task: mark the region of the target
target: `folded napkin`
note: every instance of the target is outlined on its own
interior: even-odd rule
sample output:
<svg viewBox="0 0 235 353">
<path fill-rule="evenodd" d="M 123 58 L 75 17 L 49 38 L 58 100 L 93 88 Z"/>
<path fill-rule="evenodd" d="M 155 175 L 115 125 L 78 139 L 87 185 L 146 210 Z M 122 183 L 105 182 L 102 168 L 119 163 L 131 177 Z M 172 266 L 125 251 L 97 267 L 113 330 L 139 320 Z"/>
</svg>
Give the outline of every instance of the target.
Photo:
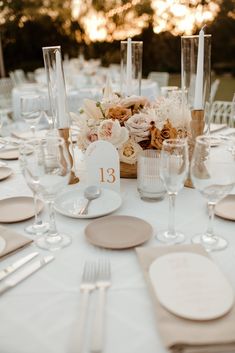
<svg viewBox="0 0 235 353">
<path fill-rule="evenodd" d="M 235 304 L 229 313 L 217 319 L 205 321 L 200 321 L 184 319 L 171 313 L 162 306 L 159 302 L 154 291 L 149 275 L 149 267 L 154 260 L 163 255 L 173 252 L 191 252 L 205 256 L 209 256 L 208 255 L 201 245 L 179 245 L 175 246 L 164 246 L 152 248 L 136 248 L 137 255 L 139 260 L 152 296 L 158 324 L 158 328 L 164 344 L 171 352 L 178 353 L 220 353 L 235 352 Z"/>
<path fill-rule="evenodd" d="M 3 246 L 0 246 L 0 253 L 0 258 L 13 252 L 18 249 L 22 248 L 27 245 L 29 245 L 32 241 L 33 240 L 29 239 L 22 235 L 6 227 L 2 226 L 0 226 L 0 237 L 3 238 L 3 242 L 1 242 L 1 238 L 0 240 L 0 245 L 2 244 Z M 5 247 L 4 245 L 5 242 Z"/>
</svg>

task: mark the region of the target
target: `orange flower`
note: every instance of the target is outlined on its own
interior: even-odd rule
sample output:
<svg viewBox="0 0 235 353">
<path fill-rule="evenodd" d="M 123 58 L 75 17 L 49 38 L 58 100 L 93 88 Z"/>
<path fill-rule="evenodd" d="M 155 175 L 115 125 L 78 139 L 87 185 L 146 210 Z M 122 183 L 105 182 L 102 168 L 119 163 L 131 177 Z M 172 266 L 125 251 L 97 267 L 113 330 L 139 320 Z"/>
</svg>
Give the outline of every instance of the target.
<svg viewBox="0 0 235 353">
<path fill-rule="evenodd" d="M 119 120 L 120 124 L 123 125 L 125 121 L 129 119 L 129 118 L 132 114 L 131 109 L 124 108 L 121 106 L 117 106 L 109 108 L 107 113 L 106 116 L 109 119 L 115 119 Z"/>
</svg>

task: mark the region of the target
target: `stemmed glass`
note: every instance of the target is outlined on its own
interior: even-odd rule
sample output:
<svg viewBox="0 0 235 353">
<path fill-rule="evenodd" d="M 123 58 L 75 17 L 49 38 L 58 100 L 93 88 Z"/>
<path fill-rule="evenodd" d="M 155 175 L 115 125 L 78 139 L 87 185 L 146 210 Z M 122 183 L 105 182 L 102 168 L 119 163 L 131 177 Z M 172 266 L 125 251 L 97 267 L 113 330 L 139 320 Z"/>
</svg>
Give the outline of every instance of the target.
<svg viewBox="0 0 235 353">
<path fill-rule="evenodd" d="M 157 234 L 157 239 L 163 242 L 170 244 L 181 243 L 185 238 L 184 234 L 175 230 L 175 200 L 178 193 L 183 187 L 187 176 L 188 170 L 188 149 L 187 140 L 183 139 L 167 139 L 169 140 L 164 140 L 161 152 L 160 161 L 160 176 L 163 181 L 169 197 L 169 217 L 168 230 L 162 231 Z"/>
<path fill-rule="evenodd" d="M 226 248 L 228 244 L 227 240 L 219 236 L 214 234 L 214 212 L 216 203 L 230 193 L 235 184 L 235 167 L 234 144 L 234 140 L 223 136 L 212 136 L 201 136 L 197 137 L 191 163 L 191 178 L 196 189 L 206 198 L 209 212 L 209 221 L 207 229 L 204 233 L 195 235 L 192 239 L 192 243 L 200 243 L 205 247 L 207 251 L 220 250 Z"/>
<path fill-rule="evenodd" d="M 40 96 L 33 94 L 29 94 L 31 95 L 25 95 L 20 98 L 20 107 L 21 115 L 27 124 L 29 124 L 33 137 L 35 136 L 35 130 L 36 126 L 39 122 L 41 117 Z"/>
<path fill-rule="evenodd" d="M 42 196 L 44 200 L 48 203 L 49 209 L 50 224 L 48 233 L 36 240 L 36 244 L 41 248 L 51 250 L 57 250 L 70 244 L 72 239 L 68 235 L 59 233 L 56 226 L 54 205 L 54 201 L 59 191 L 69 183 L 71 167 L 70 159 L 63 139 L 54 135 L 49 135 L 45 139 L 39 140 L 35 139 L 29 146 L 31 153 L 26 156 L 26 159 L 33 159 L 34 163 L 28 165 L 28 173 L 31 177 L 32 183 L 37 184 L 37 189 Z"/>
<path fill-rule="evenodd" d="M 33 193 L 34 207 L 34 223 L 29 225 L 25 229 L 26 232 L 32 235 L 40 235 L 44 233 L 49 230 L 49 225 L 47 222 L 43 222 L 38 212 L 38 201 L 39 187 L 33 178 L 33 173 L 31 172 L 35 167 L 34 153 L 32 153 L 32 145 L 40 145 L 40 140 L 29 140 L 24 142 L 20 145 L 19 152 L 20 155 L 19 160 L 22 173 L 25 179 L 27 184 Z"/>
</svg>

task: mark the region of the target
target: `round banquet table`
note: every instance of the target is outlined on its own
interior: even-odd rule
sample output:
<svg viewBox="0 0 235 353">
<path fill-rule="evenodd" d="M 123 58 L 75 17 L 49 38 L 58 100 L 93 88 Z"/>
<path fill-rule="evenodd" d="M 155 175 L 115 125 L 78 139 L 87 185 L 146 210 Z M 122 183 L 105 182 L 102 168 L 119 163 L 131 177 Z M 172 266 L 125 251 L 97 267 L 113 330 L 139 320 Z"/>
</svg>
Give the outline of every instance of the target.
<svg viewBox="0 0 235 353">
<path fill-rule="evenodd" d="M 93 220 L 73 219 L 57 214 L 58 228 L 62 231 L 70 234 L 73 241 L 70 246 L 54 253 L 55 260 L 0 297 L 1 328 L 0 333 L 0 353 L 67 353 L 74 320 L 79 318 L 79 305 L 80 293 L 79 289 L 84 261 L 106 257 L 110 259 L 112 272 L 112 285 L 108 290 L 106 307 L 105 328 L 105 344 L 104 353 L 166 353 L 157 329 L 152 302 L 134 249 L 122 250 L 106 250 L 93 246 L 86 241 L 84 234 L 84 228 Z M 122 206 L 113 214 L 136 216 L 145 220 L 151 224 L 155 233 L 162 228 L 166 228 L 168 219 L 168 198 L 158 202 L 148 202 L 140 200 L 136 187 L 136 180 L 121 179 Z M 176 224 L 187 236 L 186 244 L 189 243 L 192 235 L 205 229 L 207 218 L 206 202 L 195 189 L 185 188 L 179 193 L 176 204 Z M 222 269 L 235 289 L 235 243 L 234 222 L 215 217 L 215 227 L 218 233 L 222 234 L 229 242 L 229 247 L 225 250 L 210 254 L 214 260 Z M 20 173 L 18 162 L 13 161 L 8 163 L 10 167 L 14 169 L 14 174 L 9 178 L 1 182 L 0 193 L 1 198 L 19 195 L 32 195 Z M 1 261 L 1 268 L 25 254 L 36 248 L 34 244 L 29 247 Z M 5 225 L 23 234 L 25 226 L 31 223 L 32 219 L 24 222 Z M 90 325 L 94 312 L 94 293 L 92 293 L 90 309 L 88 320 Z M 143 245 L 147 247 L 162 246 L 153 236 L 152 239 Z M 84 352 L 88 352 L 89 343 L 87 342 Z M 40 255 L 49 253 L 39 249 Z M 41 214 L 45 219 L 46 215 L 45 208 Z"/>
</svg>

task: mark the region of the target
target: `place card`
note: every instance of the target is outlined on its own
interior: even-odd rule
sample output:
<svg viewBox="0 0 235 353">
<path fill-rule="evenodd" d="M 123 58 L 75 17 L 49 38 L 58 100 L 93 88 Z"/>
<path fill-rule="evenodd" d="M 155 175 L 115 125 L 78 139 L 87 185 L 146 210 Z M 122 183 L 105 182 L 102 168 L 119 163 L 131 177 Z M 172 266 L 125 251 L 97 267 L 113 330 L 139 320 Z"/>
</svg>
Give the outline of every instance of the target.
<svg viewBox="0 0 235 353">
<path fill-rule="evenodd" d="M 223 274 L 213 261 L 206 257 L 201 255 L 188 252 L 175 252 L 160 257 L 153 262 L 149 269 L 149 275 L 157 297 L 161 305 L 174 314 L 187 319 L 196 320 L 209 320 L 217 318 L 224 315 L 232 308 L 234 301 L 234 295 L 232 287 Z"/>
<path fill-rule="evenodd" d="M 88 185 L 98 185 L 103 188 L 104 187 L 115 191 L 120 193 L 120 165 L 119 156 L 117 151 L 115 147 L 110 143 L 106 141 L 99 140 L 94 142 L 89 145 L 85 153 L 87 176 Z"/>
</svg>

